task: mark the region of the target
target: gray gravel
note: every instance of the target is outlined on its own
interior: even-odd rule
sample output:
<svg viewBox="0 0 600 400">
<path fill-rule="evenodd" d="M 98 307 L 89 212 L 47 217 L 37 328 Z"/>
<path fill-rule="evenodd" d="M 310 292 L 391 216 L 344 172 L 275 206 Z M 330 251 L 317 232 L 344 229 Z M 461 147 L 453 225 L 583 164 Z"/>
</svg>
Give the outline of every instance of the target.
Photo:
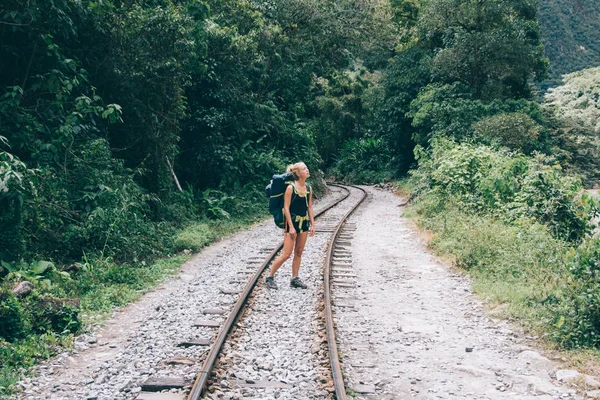
<svg viewBox="0 0 600 400">
<path fill-rule="evenodd" d="M 223 322 L 224 316 L 204 315 L 203 310 L 211 308 L 231 309 L 237 296 L 222 294 L 220 289 L 241 289 L 250 275 L 247 271 L 258 268 L 257 260 L 265 257 L 281 240 L 281 231 L 269 220 L 207 248 L 183 266 L 179 274 L 138 301 L 115 313 L 112 318 L 101 326 L 76 338 L 73 351 L 64 353 L 36 367 L 33 377 L 24 379 L 16 386 L 21 390 L 15 399 L 84 399 L 115 400 L 135 398 L 141 390 L 141 386 L 148 378 L 164 377 L 181 378 L 190 386 L 205 357 L 206 348 L 194 347 L 177 347 L 180 342 L 201 338 L 212 339 L 216 333 L 216 328 L 193 327 L 193 322 L 207 319 Z M 316 210 L 343 194 L 337 189 L 320 201 L 315 202 Z M 298 374 L 305 373 L 306 364 L 298 364 Z"/>
<path fill-rule="evenodd" d="M 360 190 L 351 189 L 351 196 L 340 205 L 326 214 L 317 224 L 317 235 L 308 238 L 299 275 L 308 286 L 306 290 L 291 288 L 289 282 L 291 275 L 291 258 L 281 268 L 275 277 L 280 290 L 269 290 L 262 284 L 256 289 L 245 316 L 235 329 L 229 342 L 219 358 L 216 370 L 217 376 L 209 388 L 211 399 L 243 399 L 247 398 L 300 400 L 309 399 L 329 399 L 333 388 L 329 376 L 328 356 L 324 346 L 321 310 L 322 306 L 322 270 L 326 247 L 332 232 L 320 231 L 327 227 L 333 227 L 361 196 Z"/>
</svg>

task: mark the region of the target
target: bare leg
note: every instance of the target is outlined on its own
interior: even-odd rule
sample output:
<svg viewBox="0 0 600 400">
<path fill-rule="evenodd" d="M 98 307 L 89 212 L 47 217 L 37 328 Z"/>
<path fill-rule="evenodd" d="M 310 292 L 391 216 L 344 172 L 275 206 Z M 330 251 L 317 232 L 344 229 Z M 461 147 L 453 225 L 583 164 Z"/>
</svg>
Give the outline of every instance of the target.
<svg viewBox="0 0 600 400">
<path fill-rule="evenodd" d="M 284 245 L 282 254 L 274 260 L 271 267 L 269 276 L 274 276 L 277 271 L 285 261 L 289 259 L 292 253 L 294 246 L 294 240 L 289 233 L 284 233 Z"/>
<path fill-rule="evenodd" d="M 300 266 L 303 252 L 308 236 L 308 232 L 298 233 L 295 244 L 294 253 L 294 257 L 292 263 L 292 279 L 298 276 Z"/>
</svg>

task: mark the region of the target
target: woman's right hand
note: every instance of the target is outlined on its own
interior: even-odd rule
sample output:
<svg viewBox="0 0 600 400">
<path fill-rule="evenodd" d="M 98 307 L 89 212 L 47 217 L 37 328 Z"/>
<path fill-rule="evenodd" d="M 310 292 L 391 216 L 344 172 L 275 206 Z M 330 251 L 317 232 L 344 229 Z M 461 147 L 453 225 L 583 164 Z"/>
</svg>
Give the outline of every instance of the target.
<svg viewBox="0 0 600 400">
<path fill-rule="evenodd" d="M 292 225 L 289 229 L 289 230 L 288 234 L 289 233 L 292 239 L 295 239 L 297 234 L 294 227 Z"/>
</svg>

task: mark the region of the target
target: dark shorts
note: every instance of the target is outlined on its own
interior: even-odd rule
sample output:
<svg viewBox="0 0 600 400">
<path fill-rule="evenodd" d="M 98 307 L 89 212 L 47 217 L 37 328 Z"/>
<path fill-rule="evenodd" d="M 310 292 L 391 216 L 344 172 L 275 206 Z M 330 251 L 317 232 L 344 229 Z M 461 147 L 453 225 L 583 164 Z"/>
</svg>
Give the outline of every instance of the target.
<svg viewBox="0 0 600 400">
<path fill-rule="evenodd" d="M 292 222 L 296 233 L 300 233 L 307 232 L 309 231 L 310 223 L 308 215 L 304 216 L 300 216 L 292 214 Z M 289 232 L 289 227 L 286 223 L 285 232 Z"/>
</svg>

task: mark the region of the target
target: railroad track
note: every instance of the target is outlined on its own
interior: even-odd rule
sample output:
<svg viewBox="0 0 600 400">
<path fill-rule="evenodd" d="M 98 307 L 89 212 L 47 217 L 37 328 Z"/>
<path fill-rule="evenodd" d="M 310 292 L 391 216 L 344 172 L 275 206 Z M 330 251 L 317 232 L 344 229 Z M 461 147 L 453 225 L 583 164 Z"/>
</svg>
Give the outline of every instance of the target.
<svg viewBox="0 0 600 400">
<path fill-rule="evenodd" d="M 336 271 L 338 276 L 347 277 L 350 275 L 351 267 L 351 253 L 349 248 L 350 244 L 351 235 L 350 231 L 356 229 L 351 226 L 346 226 L 346 221 L 350 215 L 354 212 L 366 197 L 366 193 L 363 189 L 356 187 L 364 193 L 359 202 L 346 214 L 338 225 L 334 233 L 327 251 L 324 274 L 324 287 L 325 321 L 328 347 L 331 367 L 331 371 L 337 400 L 346 400 L 347 398 L 345 385 L 339 360 L 339 354 L 336 341 L 332 307 L 333 303 L 332 294 L 332 279 Z M 353 285 L 343 280 L 338 283 L 344 285 Z M 334 263 L 336 256 L 344 262 Z"/>
<path fill-rule="evenodd" d="M 290 388 L 289 379 L 269 380 L 246 379 L 242 380 L 219 380 L 227 374 L 227 357 L 222 354 L 223 348 L 231 337 L 234 326 L 240 326 L 248 318 L 240 318 L 253 295 L 254 289 L 261 280 L 261 276 L 283 247 L 283 241 L 265 257 L 255 256 L 250 259 L 253 271 L 244 288 L 239 294 L 225 321 L 221 323 L 210 320 L 197 322 L 194 326 L 219 329 L 213 341 L 209 339 L 192 340 L 183 345 L 209 347 L 201 367 L 187 395 L 187 400 L 198 400 L 207 394 L 207 388 L 214 392 L 221 382 L 240 382 L 246 389 L 241 398 L 253 397 L 252 391 L 260 391 L 266 388 L 276 389 L 281 387 Z M 329 394 L 333 391 L 338 400 L 347 399 L 337 351 L 331 303 L 331 266 L 336 257 L 345 257 L 348 251 L 344 242 L 348 240 L 348 232 L 342 228 L 346 219 L 355 210 L 367 194 L 360 188 L 349 189 L 340 185 L 332 185 L 348 193 L 319 212 L 315 217 L 318 218 L 317 231 L 322 240 L 327 240 L 326 260 L 322 277 L 324 283 L 322 296 L 325 300 L 324 324 L 326 328 L 330 373 L 334 387 L 322 392 Z M 176 397 L 171 393 L 153 393 L 143 392 L 138 395 L 137 400 L 154 400 L 183 398 L 180 396 Z M 157 390 L 181 387 L 181 382 L 169 386 L 169 382 L 164 381 L 155 386 L 145 385 L 143 390 Z M 343 205 L 343 215 L 323 215 L 329 211 L 338 208 Z M 205 314 L 221 314 L 223 310 L 204 310 Z M 222 373 L 215 373 L 215 364 L 223 364 Z M 221 291 L 231 296 L 238 294 L 236 290 Z M 211 398 L 224 397 L 209 394 Z M 240 398 L 234 395 L 228 398 Z M 230 373 L 228 377 L 237 376 Z M 242 327 L 235 331 L 243 331 Z M 362 190 L 362 196 L 357 196 Z M 263 252 L 268 250 L 263 248 Z"/>
</svg>

